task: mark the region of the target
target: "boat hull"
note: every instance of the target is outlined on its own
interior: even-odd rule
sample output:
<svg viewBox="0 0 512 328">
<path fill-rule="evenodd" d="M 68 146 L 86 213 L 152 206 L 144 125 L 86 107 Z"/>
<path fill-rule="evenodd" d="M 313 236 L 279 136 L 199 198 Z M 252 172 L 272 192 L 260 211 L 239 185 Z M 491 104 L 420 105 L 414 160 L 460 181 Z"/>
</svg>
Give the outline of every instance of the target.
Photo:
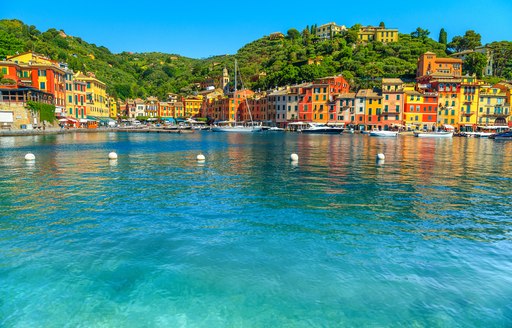
<svg viewBox="0 0 512 328">
<path fill-rule="evenodd" d="M 342 134 L 343 130 L 344 129 L 334 128 L 326 128 L 324 129 L 305 129 L 301 131 L 302 133 L 309 134 Z"/>
<path fill-rule="evenodd" d="M 248 133 L 261 132 L 263 128 L 255 126 L 257 127 L 213 127 L 212 126 L 211 131 L 216 132 L 238 133 Z"/>
<path fill-rule="evenodd" d="M 398 135 L 398 131 L 371 131 L 369 135 L 373 137 L 397 137 Z"/>
<path fill-rule="evenodd" d="M 414 135 L 415 137 L 430 138 L 452 138 L 453 136 L 453 132 L 415 132 Z"/>
</svg>

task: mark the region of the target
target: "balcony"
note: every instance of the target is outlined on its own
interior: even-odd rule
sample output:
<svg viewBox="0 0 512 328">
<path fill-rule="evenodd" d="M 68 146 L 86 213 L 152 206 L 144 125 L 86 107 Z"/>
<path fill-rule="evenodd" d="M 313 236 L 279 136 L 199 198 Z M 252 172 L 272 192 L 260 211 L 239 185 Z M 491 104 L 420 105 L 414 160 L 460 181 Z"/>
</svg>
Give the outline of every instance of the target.
<svg viewBox="0 0 512 328">
<path fill-rule="evenodd" d="M 482 117 L 501 118 L 506 118 L 510 116 L 510 114 L 500 113 L 486 113 L 482 114 Z"/>
<path fill-rule="evenodd" d="M 475 112 L 467 112 L 463 111 L 462 113 L 461 111 L 461 115 L 467 117 L 471 116 L 475 114 Z"/>
</svg>

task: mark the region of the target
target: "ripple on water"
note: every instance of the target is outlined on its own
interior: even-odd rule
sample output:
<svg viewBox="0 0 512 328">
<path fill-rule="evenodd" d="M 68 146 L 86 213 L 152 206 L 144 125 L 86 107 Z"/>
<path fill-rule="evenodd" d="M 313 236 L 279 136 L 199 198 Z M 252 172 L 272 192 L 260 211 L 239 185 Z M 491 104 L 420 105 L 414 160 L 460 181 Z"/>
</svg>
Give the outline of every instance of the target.
<svg viewBox="0 0 512 328">
<path fill-rule="evenodd" d="M 447 141 L 403 137 L 385 141 L 359 135 L 323 136 L 258 134 L 249 136 L 206 133 L 186 135 L 102 133 L 0 139 L 0 213 L 0 291 L 0 325 L 5 326 L 327 326 L 511 326 L 512 310 L 509 300 L 512 293 L 510 180 L 511 144 L 460 138 Z M 28 150 L 36 155 L 36 162 L 28 166 L 22 158 Z M 109 163 L 106 154 L 115 150 L 120 158 L 114 166 Z M 300 160 L 296 166 L 289 163 L 289 154 L 298 153 Z M 386 162 L 376 166 L 375 155 L 386 153 Z M 207 161 L 199 166 L 194 157 L 201 151 Z"/>
</svg>

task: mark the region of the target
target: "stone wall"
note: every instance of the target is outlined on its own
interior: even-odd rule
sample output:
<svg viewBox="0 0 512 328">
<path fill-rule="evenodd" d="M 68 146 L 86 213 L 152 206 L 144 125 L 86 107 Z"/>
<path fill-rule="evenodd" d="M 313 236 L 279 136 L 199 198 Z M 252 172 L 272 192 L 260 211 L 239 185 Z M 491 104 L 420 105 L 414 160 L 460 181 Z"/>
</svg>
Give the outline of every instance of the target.
<svg viewBox="0 0 512 328">
<path fill-rule="evenodd" d="M 0 129 L 21 129 L 22 124 L 28 128 L 34 127 L 34 123 L 39 124 L 39 120 L 34 122 L 34 118 L 31 111 L 27 110 L 22 103 L 18 103 L 0 102 L 0 112 L 13 112 L 14 123 L 8 123 L 0 122 Z"/>
</svg>

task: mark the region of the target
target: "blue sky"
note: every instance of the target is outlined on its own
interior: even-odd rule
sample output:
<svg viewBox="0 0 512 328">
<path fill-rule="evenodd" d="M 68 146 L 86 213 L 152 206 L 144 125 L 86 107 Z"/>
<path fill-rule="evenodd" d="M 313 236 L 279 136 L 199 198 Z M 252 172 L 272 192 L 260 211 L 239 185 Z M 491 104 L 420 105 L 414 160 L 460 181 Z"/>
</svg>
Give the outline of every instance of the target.
<svg viewBox="0 0 512 328">
<path fill-rule="evenodd" d="M 44 2 L 30 1 L 6 1 L 0 5 L 0 18 L 16 18 L 43 31 L 53 27 L 64 30 L 67 34 L 80 37 L 88 42 L 104 46 L 116 53 L 124 51 L 141 52 L 155 51 L 178 54 L 195 58 L 202 58 L 214 55 L 232 54 L 245 44 L 276 31 L 286 32 L 289 28 L 303 29 L 306 25 L 321 24 L 333 21 L 340 25 L 352 26 L 357 23 L 365 25 L 377 25 L 383 20 L 388 27 L 398 28 L 401 33 L 410 33 L 419 26 L 429 30 L 432 38 L 437 40 L 440 28 L 447 30 L 449 42 L 454 35 L 463 35 L 466 30 L 473 29 L 480 33 L 484 43 L 505 40 L 512 41 L 512 0 L 420 1 L 343 1 L 275 1 L 264 0 L 239 3 L 227 1 L 183 1 L 179 2 L 155 0 L 146 2 L 126 0 L 120 3 L 94 0 L 84 1 L 60 1 Z"/>
</svg>

